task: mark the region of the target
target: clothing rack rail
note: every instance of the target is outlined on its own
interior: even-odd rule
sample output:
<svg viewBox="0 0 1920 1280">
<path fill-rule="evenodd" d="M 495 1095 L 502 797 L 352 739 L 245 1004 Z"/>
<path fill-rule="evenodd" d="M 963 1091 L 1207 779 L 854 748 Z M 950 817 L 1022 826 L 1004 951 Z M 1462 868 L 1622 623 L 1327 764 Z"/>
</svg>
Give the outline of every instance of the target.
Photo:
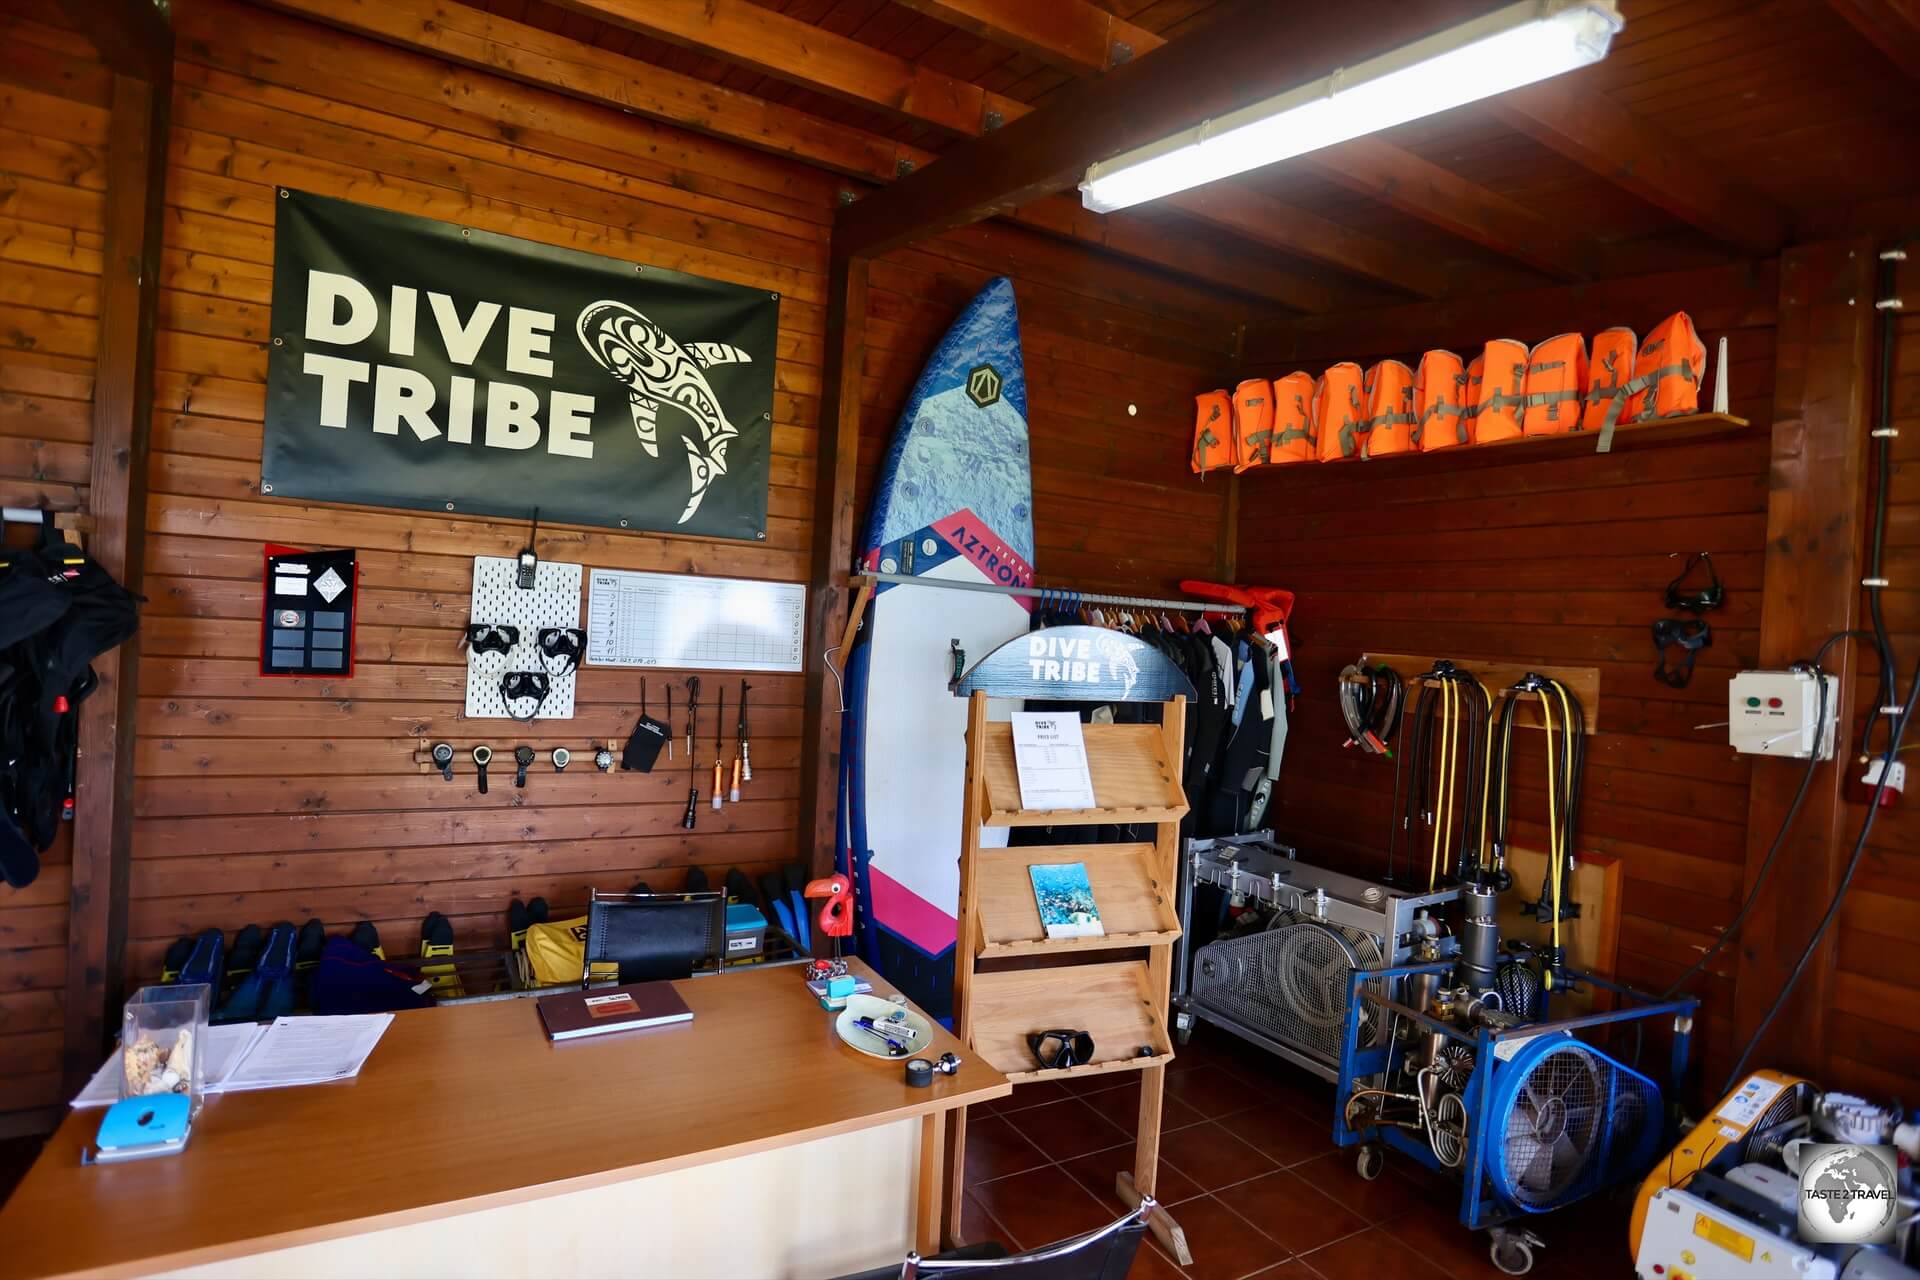
<svg viewBox="0 0 1920 1280">
<path fill-rule="evenodd" d="M 853 576 L 854 583 L 898 584 L 968 591 L 1017 597 L 1057 599 L 1071 605 L 1087 604 L 1238 615 L 1248 612 L 1245 606 L 1210 601 L 1186 599 L 1166 599 L 1080 592 L 1069 588 L 1029 587 L 1007 587 L 990 584 L 928 578 L 896 573 L 873 572 Z"/>
<path fill-rule="evenodd" d="M 1227 615 L 1243 615 L 1248 611 L 1245 606 L 1188 599 L 1164 599 L 1081 592 L 1043 586 L 1016 587 L 921 577 L 901 573 L 867 572 L 853 575 L 849 581 L 857 590 L 840 643 L 828 652 L 844 652 L 851 646 L 876 587 L 884 583 L 967 591 L 1033 599 L 1055 599 L 1074 606 L 1085 604 L 1192 612 L 1209 612 Z"/>
</svg>

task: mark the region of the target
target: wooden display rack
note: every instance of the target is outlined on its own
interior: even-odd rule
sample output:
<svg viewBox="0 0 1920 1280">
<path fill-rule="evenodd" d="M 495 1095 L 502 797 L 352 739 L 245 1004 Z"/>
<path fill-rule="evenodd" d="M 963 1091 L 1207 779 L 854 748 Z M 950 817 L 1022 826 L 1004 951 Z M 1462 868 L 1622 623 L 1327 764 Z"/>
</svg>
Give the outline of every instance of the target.
<svg viewBox="0 0 1920 1280">
<path fill-rule="evenodd" d="M 1175 941 L 1181 936 L 1175 905 L 1179 823 L 1188 809 L 1180 781 L 1186 701 L 1192 687 L 1155 651 L 1141 645 L 1142 673 L 1128 692 L 1147 692 L 1155 702 L 1170 688 L 1153 677 L 1170 675 L 1186 689 L 1163 701 L 1162 724 L 1085 724 L 1082 729 L 1097 806 L 1086 810 L 1041 811 L 1022 808 L 1010 723 L 988 720 L 989 696 L 1121 701 L 1118 689 L 1092 697 L 1086 690 L 994 684 L 990 672 L 997 656 L 1026 643 L 1023 637 L 986 658 L 958 686 L 969 702 L 954 994 L 955 1030 L 982 1059 L 1016 1083 L 1139 1070 L 1141 1085 L 1134 1171 L 1117 1174 L 1116 1191 L 1130 1205 L 1155 1192 L 1165 1071 L 1175 1053 L 1167 1018 Z M 1105 931 L 1101 936 L 1049 939 L 1041 922 L 1028 869 L 1035 864 L 1084 862 Z M 1150 824 L 1157 828 L 1152 842 L 982 848 L 982 827 L 1115 825 Z M 1062 1069 L 1039 1068 L 1026 1036 L 1052 1029 L 1085 1030 L 1095 1044 L 1095 1061 Z M 949 1137 L 949 1225 L 959 1222 L 965 1160 L 965 1109 L 955 1112 Z M 1163 1208 L 1149 1220 L 1156 1235 L 1183 1265 L 1191 1260 L 1182 1231 Z M 1051 628 L 1050 633 L 1106 633 L 1095 627 Z M 1165 672 L 1145 670 L 1148 658 L 1159 661 Z"/>
</svg>

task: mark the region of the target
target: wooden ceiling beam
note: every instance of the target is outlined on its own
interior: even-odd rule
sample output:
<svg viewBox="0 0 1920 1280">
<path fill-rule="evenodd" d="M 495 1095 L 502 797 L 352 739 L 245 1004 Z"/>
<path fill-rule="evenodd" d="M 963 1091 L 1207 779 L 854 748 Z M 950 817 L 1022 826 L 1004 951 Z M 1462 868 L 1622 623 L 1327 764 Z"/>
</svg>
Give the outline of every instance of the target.
<svg viewBox="0 0 1920 1280">
<path fill-rule="evenodd" d="M 1573 280 L 1591 276 L 1598 247 L 1559 231 L 1544 217 L 1493 191 L 1375 137 L 1318 152 L 1295 161 L 1343 186 L 1447 232 L 1558 278 Z M 1087 0 L 898 0 L 904 5 L 1078 75 L 1101 71 L 1167 44 L 1159 34 L 1115 16 Z M 1227 205 L 1215 194 L 1206 197 L 1176 196 L 1167 201 L 1198 217 L 1246 236 L 1257 225 L 1267 230 L 1255 240 L 1368 276 L 1373 262 L 1400 273 L 1396 284 L 1431 298 L 1447 291 L 1440 267 L 1422 259 L 1411 271 L 1404 265 L 1415 256 L 1389 245 L 1390 258 L 1381 259 L 1375 247 L 1385 243 L 1261 196 Z"/>
<path fill-rule="evenodd" d="M 1056 69 L 1077 75 L 1107 70 L 1166 42 L 1159 35 L 1082 0 L 897 0 L 902 5 L 997 44 L 1008 46 Z"/>
<path fill-rule="evenodd" d="M 372 39 L 436 56 L 449 62 L 796 159 L 839 173 L 883 182 L 926 155 L 898 143 L 712 83 L 655 66 L 452 0 L 265 0 L 274 9 Z"/>
<path fill-rule="evenodd" d="M 870 182 L 885 183 L 936 158 L 932 153 L 464 5 L 437 0 L 267 0 L 280 11 L 539 88 L 676 125 Z M 1334 305 L 1331 289 L 1323 282 L 1279 264 L 1251 263 L 1215 244 L 1173 242 L 1139 218 L 1099 218 L 1066 197 L 1048 196 L 1010 214 L 1012 221 L 1141 263 L 1296 310 L 1322 312 Z"/>
<path fill-rule="evenodd" d="M 1911 79 L 1920 80 L 1920 0 L 1829 0 L 1830 7 L 1884 53 Z"/>
<path fill-rule="evenodd" d="M 561 7 L 773 76 L 858 105 L 881 108 L 964 135 L 976 135 L 1025 108 L 1020 103 L 936 70 L 746 0 L 556 0 Z"/>
<path fill-rule="evenodd" d="M 941 161 L 843 211 L 836 225 L 849 254 L 872 254 L 997 213 L 1076 184 L 1087 166 L 1206 119 L 1306 82 L 1326 70 L 1406 44 L 1487 6 L 1468 0 L 1346 0 L 1334 22 L 1277 24 L 1260 6 L 1247 6 L 1202 29 L 1098 76 L 1063 85 L 1041 108 L 944 153 Z"/>
<path fill-rule="evenodd" d="M 1254 191 L 1214 184 L 1169 196 L 1163 203 L 1192 219 L 1295 256 L 1299 256 L 1427 298 L 1436 298 L 1449 291 L 1450 277 L 1442 263 L 1406 250 L 1399 246 Z"/>
<path fill-rule="evenodd" d="M 1789 237 L 1788 215 L 1763 196 L 1722 176 L 1706 157 L 1573 75 L 1560 77 L 1500 95 L 1488 104 L 1494 117 L 1615 184 L 1723 242 L 1762 257 L 1778 253 Z"/>
<path fill-rule="evenodd" d="M 558 0 L 564 6 L 648 35 L 737 62 L 803 87 L 964 134 L 978 135 L 1029 114 L 1031 107 L 860 42 L 742 0 Z M 1171 202 L 1198 220 L 1275 249 L 1422 296 L 1435 297 L 1446 291 L 1447 276 L 1440 266 L 1381 239 L 1340 226 L 1257 193 L 1221 188 Z M 913 7 L 1023 49 L 1046 48 L 1054 60 L 1077 60 L 1070 70 L 1098 69 L 1112 64 L 1112 34 L 1136 54 L 1164 43 L 1160 38 L 1080 0 L 907 0 Z"/>
<path fill-rule="evenodd" d="M 1501 194 L 1376 137 L 1364 137 L 1300 157 L 1298 162 L 1326 179 L 1479 246 L 1566 281 L 1590 278 L 1603 254 L 1599 244 L 1565 232 L 1547 218 Z"/>
</svg>

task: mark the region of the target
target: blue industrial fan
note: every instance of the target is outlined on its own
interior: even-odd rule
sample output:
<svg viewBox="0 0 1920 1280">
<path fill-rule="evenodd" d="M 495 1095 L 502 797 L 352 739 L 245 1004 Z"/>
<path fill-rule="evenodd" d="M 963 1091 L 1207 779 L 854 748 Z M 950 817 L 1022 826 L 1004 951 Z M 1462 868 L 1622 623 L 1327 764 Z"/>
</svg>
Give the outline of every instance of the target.
<svg viewBox="0 0 1920 1280">
<path fill-rule="evenodd" d="M 1505 1062 L 1496 1060 L 1486 1119 L 1487 1131 L 1484 1166 L 1500 1199 L 1527 1212 L 1545 1212 L 1644 1171 L 1654 1158 L 1662 1126 L 1662 1092 L 1653 1081 L 1567 1033 L 1528 1038 Z"/>
</svg>

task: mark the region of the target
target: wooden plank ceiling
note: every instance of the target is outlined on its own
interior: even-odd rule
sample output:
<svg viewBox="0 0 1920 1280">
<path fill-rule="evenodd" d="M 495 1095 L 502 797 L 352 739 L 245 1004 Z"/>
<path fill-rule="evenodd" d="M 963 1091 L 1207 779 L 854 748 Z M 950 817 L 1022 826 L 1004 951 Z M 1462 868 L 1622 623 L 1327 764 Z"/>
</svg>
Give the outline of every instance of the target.
<svg viewBox="0 0 1920 1280">
<path fill-rule="evenodd" d="M 1021 222 L 1289 310 L 1316 312 L 1769 257 L 1792 238 L 1796 218 L 1910 190 L 1920 166 L 1920 96 L 1913 93 L 1920 37 L 1905 5 L 1881 0 L 1620 0 L 1628 24 L 1605 63 L 1543 86 L 1451 112 L 1111 219 L 1084 214 L 1072 192 L 1021 210 Z M 473 0 L 493 17 L 486 40 L 519 49 L 556 37 L 594 47 L 610 69 L 641 77 L 665 72 L 768 104 L 786 129 L 826 129 L 882 161 L 851 172 L 833 156 L 806 157 L 866 182 L 930 161 L 957 141 L 1043 105 L 1066 84 L 1240 11 L 1247 0 L 862 0 Z M 1318 39 L 1338 42 L 1343 9 L 1292 0 L 1251 0 Z M 347 0 L 271 0 L 287 8 L 365 30 L 367 7 Z M 1436 25 L 1488 6 L 1483 0 L 1431 0 L 1417 6 Z M 454 0 L 402 0 L 420 19 L 468 8 Z"/>
</svg>

